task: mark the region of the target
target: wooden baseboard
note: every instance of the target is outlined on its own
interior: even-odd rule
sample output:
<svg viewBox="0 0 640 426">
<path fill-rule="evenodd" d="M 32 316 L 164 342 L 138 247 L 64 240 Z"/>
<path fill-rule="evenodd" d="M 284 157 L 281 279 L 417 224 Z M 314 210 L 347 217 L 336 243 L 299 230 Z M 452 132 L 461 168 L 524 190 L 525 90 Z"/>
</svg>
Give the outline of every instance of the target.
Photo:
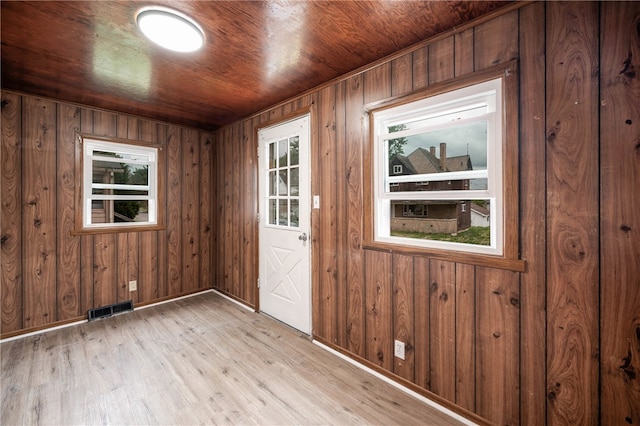
<svg viewBox="0 0 640 426">
<path fill-rule="evenodd" d="M 87 322 L 87 316 L 77 317 L 61 321 L 58 321 L 44 325 L 23 329 L 5 333 L 0 334 L 0 340 L 3 341 L 11 338 L 24 336 L 42 331 L 49 331 L 55 329 L 73 325 L 77 323 L 82 323 Z"/>
<path fill-rule="evenodd" d="M 479 425 L 488 426 L 493 425 L 489 421 L 468 410 L 456 405 L 440 396 L 425 389 L 403 378 L 392 373 L 369 361 L 338 346 L 319 337 L 314 337 L 314 340 L 331 349 L 353 360 L 367 368 L 412 391 L 473 422 Z"/>
<path fill-rule="evenodd" d="M 0 334 L 0 341 L 16 337 L 20 337 L 43 331 L 51 331 L 60 328 L 86 322 L 87 320 L 87 315 L 81 316 L 34 327 L 27 328 Z M 146 308 L 155 305 L 168 302 L 195 295 L 204 292 L 213 290 L 210 288 L 203 288 L 182 293 L 171 296 L 164 297 L 148 302 L 136 305 L 134 303 L 134 310 L 138 308 Z"/>
<path fill-rule="evenodd" d="M 256 306 L 249 304 L 245 301 L 240 298 L 229 293 L 221 289 L 214 287 L 213 286 L 213 290 L 230 299 L 237 303 L 238 303 L 249 309 L 253 310 L 254 312 L 258 312 L 258 310 Z"/>
</svg>

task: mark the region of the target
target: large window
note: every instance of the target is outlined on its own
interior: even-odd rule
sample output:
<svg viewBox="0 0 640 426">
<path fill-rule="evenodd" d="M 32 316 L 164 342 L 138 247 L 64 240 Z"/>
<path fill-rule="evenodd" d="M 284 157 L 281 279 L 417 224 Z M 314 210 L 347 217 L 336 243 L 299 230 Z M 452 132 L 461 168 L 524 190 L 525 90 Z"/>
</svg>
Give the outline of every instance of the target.
<svg viewBox="0 0 640 426">
<path fill-rule="evenodd" d="M 502 256 L 505 230 L 503 170 L 504 107 L 503 76 L 442 92 L 424 98 L 380 108 L 372 112 L 373 136 L 373 238 L 375 242 L 438 249 L 445 249 Z"/>
<path fill-rule="evenodd" d="M 107 141 L 98 139 L 84 138 L 82 142 L 82 229 L 111 229 L 158 225 L 158 149 L 155 147 Z"/>
</svg>

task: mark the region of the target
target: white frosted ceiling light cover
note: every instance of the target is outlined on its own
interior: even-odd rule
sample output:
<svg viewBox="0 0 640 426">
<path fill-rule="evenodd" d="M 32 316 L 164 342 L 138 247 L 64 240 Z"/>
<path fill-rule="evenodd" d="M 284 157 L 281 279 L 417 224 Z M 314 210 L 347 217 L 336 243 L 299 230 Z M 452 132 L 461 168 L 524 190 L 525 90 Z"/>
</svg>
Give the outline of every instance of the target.
<svg viewBox="0 0 640 426">
<path fill-rule="evenodd" d="M 177 11 L 171 9 L 160 7 L 149 7 L 140 10 L 136 17 L 136 21 L 139 28 L 145 36 L 155 43 L 167 49 L 178 52 L 192 52 L 198 50 L 203 46 L 205 39 L 203 30 L 197 23 L 187 16 Z"/>
</svg>

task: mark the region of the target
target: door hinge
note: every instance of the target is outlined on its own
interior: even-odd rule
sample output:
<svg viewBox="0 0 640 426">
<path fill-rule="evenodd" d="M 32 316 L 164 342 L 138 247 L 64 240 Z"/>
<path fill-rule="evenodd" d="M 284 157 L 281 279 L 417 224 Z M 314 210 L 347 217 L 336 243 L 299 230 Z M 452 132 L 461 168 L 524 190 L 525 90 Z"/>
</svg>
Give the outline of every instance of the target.
<svg viewBox="0 0 640 426">
<path fill-rule="evenodd" d="M 258 277 L 257 282 L 257 288 L 260 288 L 260 280 Z"/>
<path fill-rule="evenodd" d="M 256 214 L 256 222 L 259 223 L 260 223 L 260 214 L 258 214 L 260 213 Z"/>
<path fill-rule="evenodd" d="M 257 156 L 259 159 L 260 155 L 260 148 L 258 145 L 257 150 Z"/>
</svg>

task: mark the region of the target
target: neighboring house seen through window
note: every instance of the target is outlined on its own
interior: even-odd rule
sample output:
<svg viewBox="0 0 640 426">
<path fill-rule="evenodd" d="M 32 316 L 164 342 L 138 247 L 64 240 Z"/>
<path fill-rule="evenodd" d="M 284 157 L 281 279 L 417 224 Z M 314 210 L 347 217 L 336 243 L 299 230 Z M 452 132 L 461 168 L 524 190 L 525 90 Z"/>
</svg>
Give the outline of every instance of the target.
<svg viewBox="0 0 640 426">
<path fill-rule="evenodd" d="M 503 254 L 503 175 L 502 171 L 503 145 L 503 78 L 496 78 L 418 100 L 373 111 L 374 139 L 374 171 L 373 228 L 375 241 L 396 244 L 498 255 Z M 474 204 L 489 213 L 486 221 L 471 221 Z"/>
</svg>

